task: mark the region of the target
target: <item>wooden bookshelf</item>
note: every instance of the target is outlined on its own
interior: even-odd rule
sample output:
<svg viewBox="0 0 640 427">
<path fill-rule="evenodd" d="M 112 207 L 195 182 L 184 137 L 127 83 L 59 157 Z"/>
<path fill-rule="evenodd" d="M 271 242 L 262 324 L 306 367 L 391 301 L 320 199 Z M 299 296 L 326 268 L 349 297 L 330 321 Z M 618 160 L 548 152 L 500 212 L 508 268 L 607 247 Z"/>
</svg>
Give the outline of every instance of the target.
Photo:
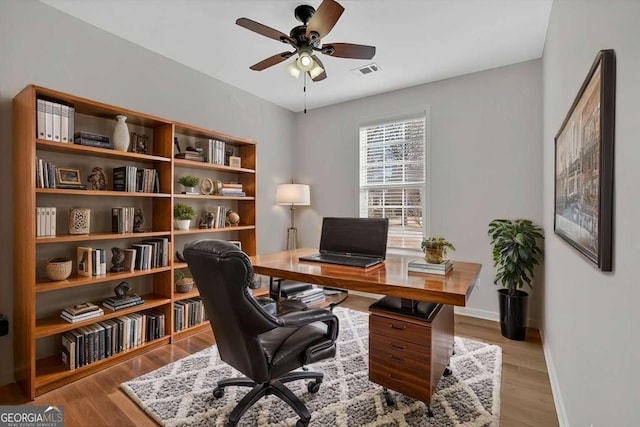
<svg viewBox="0 0 640 427">
<path fill-rule="evenodd" d="M 199 238 L 219 238 L 241 241 L 243 250 L 249 255 L 256 255 L 256 146 L 254 141 L 41 87 L 30 84 L 13 99 L 14 165 L 14 218 L 21 218 L 14 234 L 14 355 L 16 380 L 28 398 L 32 399 L 38 395 L 106 368 L 127 359 L 207 328 L 208 322 L 174 333 L 173 302 L 199 296 L 197 288 L 185 295 L 174 291 L 174 271 L 188 266 L 173 259 L 176 250 L 182 251 L 184 244 Z M 165 337 L 70 371 L 61 361 L 59 350 L 60 334 L 79 327 L 150 309 L 163 313 Z M 62 281 L 52 281 L 45 277 L 42 260 L 59 250 L 69 254 L 74 245 L 105 248 L 126 246 L 147 238 L 169 237 L 169 262 L 167 266 L 88 277 L 77 275 L 74 256 L 72 276 Z M 116 114 L 126 115 L 129 131 L 149 135 L 149 146 L 147 153 L 127 152 L 46 140 L 37 137 L 37 99 L 52 100 L 75 108 L 75 131 L 84 131 L 111 135 L 105 129 L 113 129 Z M 114 165 L 134 165 L 141 168 L 154 168 L 158 173 L 159 193 L 124 192 L 95 190 L 36 188 L 37 157 L 63 167 L 60 158 L 89 172 L 95 166 L 103 167 L 110 182 Z M 94 303 L 100 304 L 105 285 L 112 287 L 127 279 L 144 288 L 143 296 L 144 304 L 113 312 L 106 309 L 103 316 L 71 324 L 59 318 L 63 306 L 86 302 L 86 295 L 95 292 Z M 193 206 L 200 214 L 212 208 L 212 203 L 236 211 L 241 217 L 240 225 L 214 229 L 178 230 L 174 228 L 173 207 L 178 202 Z M 226 147 L 242 160 L 240 168 L 174 158 L 174 137 L 188 145 L 200 140 L 212 139 L 224 142 Z M 185 174 L 193 174 L 226 182 L 241 183 L 246 196 L 182 195 L 176 179 Z M 110 206 L 124 206 L 142 207 L 145 217 L 144 228 L 150 230 L 140 233 L 110 233 Z M 78 204 L 91 209 L 91 234 L 73 235 L 60 233 L 65 227 L 64 209 Z M 57 236 L 36 237 L 36 209 L 40 206 L 60 206 L 57 218 Z M 65 304 L 52 311 L 50 302 L 60 300 L 57 292 L 64 292 Z M 51 353 L 40 359 L 36 357 L 36 341 L 39 353 Z M 44 346 L 46 351 L 40 349 L 41 340 Z"/>
</svg>

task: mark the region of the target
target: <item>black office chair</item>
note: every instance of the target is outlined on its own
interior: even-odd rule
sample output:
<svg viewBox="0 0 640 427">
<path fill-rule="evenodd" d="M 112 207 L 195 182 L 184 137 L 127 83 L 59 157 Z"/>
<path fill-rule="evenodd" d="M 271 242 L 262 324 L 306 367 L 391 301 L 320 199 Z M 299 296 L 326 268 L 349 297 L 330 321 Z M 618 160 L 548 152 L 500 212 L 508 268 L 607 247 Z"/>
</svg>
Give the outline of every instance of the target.
<svg viewBox="0 0 640 427">
<path fill-rule="evenodd" d="M 317 392 L 323 379 L 323 373 L 304 371 L 292 371 L 303 366 L 335 355 L 338 330 L 338 318 L 332 313 L 323 309 L 312 309 L 292 312 L 276 317 L 266 312 L 250 293 L 248 286 L 253 276 L 252 266 L 247 256 L 233 244 L 220 240 L 200 240 L 189 243 L 184 250 L 184 256 L 198 287 L 208 317 L 212 326 L 221 359 L 248 377 L 219 380 L 213 396 L 222 398 L 226 386 L 246 386 L 254 388 L 241 399 L 229 416 L 228 425 L 236 425 L 246 411 L 262 397 L 271 394 L 275 395 L 291 406 L 300 418 L 296 426 L 305 426 L 309 423 L 311 416 L 304 403 L 283 384 L 294 380 L 311 379 L 307 387 L 310 393 Z"/>
</svg>

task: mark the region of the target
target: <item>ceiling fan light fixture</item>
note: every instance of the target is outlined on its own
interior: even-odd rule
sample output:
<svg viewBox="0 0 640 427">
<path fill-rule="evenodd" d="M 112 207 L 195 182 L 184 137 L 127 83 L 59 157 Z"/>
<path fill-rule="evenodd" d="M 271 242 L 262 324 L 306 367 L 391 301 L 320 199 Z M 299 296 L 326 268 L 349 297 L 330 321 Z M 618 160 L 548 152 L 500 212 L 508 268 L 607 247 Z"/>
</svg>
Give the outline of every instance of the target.
<svg viewBox="0 0 640 427">
<path fill-rule="evenodd" d="M 297 60 L 297 65 L 300 70 L 304 72 L 310 71 L 314 66 L 315 65 L 315 61 L 314 61 L 309 53 L 305 51 L 306 52 L 301 52 L 298 59 Z"/>
<path fill-rule="evenodd" d="M 301 70 L 299 69 L 297 65 L 297 61 L 293 61 L 287 68 L 288 73 L 293 77 L 297 79 L 298 78 L 299 78 L 301 74 Z"/>
<path fill-rule="evenodd" d="M 326 70 L 322 67 L 315 61 L 314 62 L 313 60 L 314 64 L 310 71 L 309 69 L 309 74 L 312 79 L 314 79 Z"/>
</svg>

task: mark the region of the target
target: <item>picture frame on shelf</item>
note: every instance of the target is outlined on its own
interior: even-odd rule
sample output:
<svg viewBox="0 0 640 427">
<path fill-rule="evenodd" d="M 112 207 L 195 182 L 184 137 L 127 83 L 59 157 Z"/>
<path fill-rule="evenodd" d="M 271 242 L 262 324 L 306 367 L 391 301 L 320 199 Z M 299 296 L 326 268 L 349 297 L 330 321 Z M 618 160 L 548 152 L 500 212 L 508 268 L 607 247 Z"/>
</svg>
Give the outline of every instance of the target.
<svg viewBox="0 0 640 427">
<path fill-rule="evenodd" d="M 78 169 L 67 168 L 58 167 L 56 170 L 56 178 L 58 184 L 75 185 L 81 186 L 82 184 L 80 173 Z"/>
<path fill-rule="evenodd" d="M 129 148 L 131 152 L 142 154 L 149 154 L 149 139 L 147 135 L 141 134 L 135 132 L 131 132 L 130 144 Z"/>
<path fill-rule="evenodd" d="M 613 179 L 615 108 L 615 81 L 616 77 L 615 52 L 611 50 L 600 50 L 555 138 L 555 181 L 554 232 L 603 271 L 612 271 L 613 187 Z"/>
<path fill-rule="evenodd" d="M 232 167 L 237 168 L 241 168 L 241 158 L 236 156 L 230 156 L 229 159 L 229 166 Z"/>
</svg>

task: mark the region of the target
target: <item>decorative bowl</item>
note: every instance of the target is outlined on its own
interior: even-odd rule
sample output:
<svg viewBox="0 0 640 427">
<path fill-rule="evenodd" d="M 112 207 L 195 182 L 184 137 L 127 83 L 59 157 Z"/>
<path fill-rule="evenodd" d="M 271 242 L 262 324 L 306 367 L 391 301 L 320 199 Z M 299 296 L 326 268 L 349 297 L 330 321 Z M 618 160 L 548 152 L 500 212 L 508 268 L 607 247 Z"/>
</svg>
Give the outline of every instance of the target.
<svg viewBox="0 0 640 427">
<path fill-rule="evenodd" d="M 54 257 L 47 260 L 46 267 L 46 274 L 49 279 L 53 281 L 59 281 L 67 279 L 71 275 L 72 269 L 72 259 L 65 257 Z"/>
</svg>

